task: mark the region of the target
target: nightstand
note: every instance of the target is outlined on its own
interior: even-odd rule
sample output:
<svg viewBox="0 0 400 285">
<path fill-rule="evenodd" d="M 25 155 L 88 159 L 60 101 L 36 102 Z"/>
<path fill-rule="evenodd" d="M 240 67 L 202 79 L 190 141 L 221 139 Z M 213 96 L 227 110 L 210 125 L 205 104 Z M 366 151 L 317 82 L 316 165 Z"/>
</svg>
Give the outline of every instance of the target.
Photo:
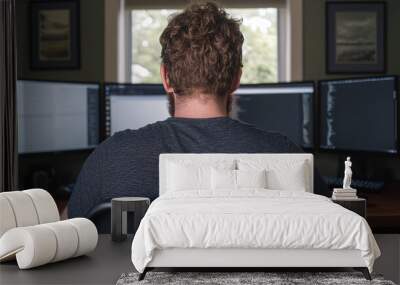
<svg viewBox="0 0 400 285">
<path fill-rule="evenodd" d="M 136 232 L 139 226 L 141 220 L 144 216 L 150 204 L 150 199 L 143 197 L 122 197 L 118 198 L 113 198 L 111 201 L 111 235 L 113 241 L 124 241 L 127 237 L 127 212 L 134 212 L 134 231 Z"/>
<path fill-rule="evenodd" d="M 366 218 L 366 199 L 360 198 L 356 198 L 349 200 L 345 200 L 331 199 L 333 202 L 338 204 L 345 208 L 350 210 L 358 214 L 364 218 Z"/>
</svg>

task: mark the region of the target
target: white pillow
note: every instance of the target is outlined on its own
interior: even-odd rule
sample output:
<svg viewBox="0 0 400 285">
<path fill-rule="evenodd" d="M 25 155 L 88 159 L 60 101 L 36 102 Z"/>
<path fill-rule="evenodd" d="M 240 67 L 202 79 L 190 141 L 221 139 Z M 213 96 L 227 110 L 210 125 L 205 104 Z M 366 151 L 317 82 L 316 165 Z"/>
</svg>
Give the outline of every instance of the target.
<svg viewBox="0 0 400 285">
<path fill-rule="evenodd" d="M 228 170 L 222 169 L 218 169 L 212 168 L 211 173 L 211 180 L 212 186 L 210 187 L 214 190 L 222 189 L 231 190 L 231 191 L 236 189 L 237 188 L 236 177 L 236 170 L 232 170 L 226 169 Z"/>
<path fill-rule="evenodd" d="M 309 177 L 308 173 L 309 169 L 308 164 L 304 161 L 285 159 L 264 160 L 260 159 L 238 159 L 238 170 L 261 170 L 265 169 L 267 174 L 267 188 L 275 190 L 304 191 L 309 188 L 308 186 L 310 182 L 308 178 Z"/>
<path fill-rule="evenodd" d="M 222 169 L 235 169 L 235 160 L 224 160 L 211 162 L 203 161 L 197 161 L 193 162 L 189 160 L 174 160 L 168 162 L 167 167 L 167 191 L 209 190 L 211 190 L 211 168 Z"/>
<path fill-rule="evenodd" d="M 167 182 L 168 182 L 168 191 L 181 191 L 197 189 L 205 189 L 210 188 L 210 167 L 185 166 L 180 164 L 170 163 L 168 170 L 169 174 Z"/>
<path fill-rule="evenodd" d="M 248 171 L 244 170 L 234 170 L 214 169 L 214 167 L 211 171 L 212 183 L 212 189 L 215 190 L 231 190 L 229 191 L 239 190 L 242 188 L 267 188 L 267 179 L 265 170 L 252 170 Z"/>
<path fill-rule="evenodd" d="M 303 162 L 303 164 L 293 168 L 286 169 L 285 171 L 276 170 L 271 170 L 267 172 L 268 188 L 279 190 L 300 191 L 306 192 L 307 186 L 308 185 Z"/>
<path fill-rule="evenodd" d="M 236 172 L 237 180 L 236 178 L 238 188 L 267 188 L 267 171 L 264 169 L 260 170 L 236 170 Z"/>
</svg>

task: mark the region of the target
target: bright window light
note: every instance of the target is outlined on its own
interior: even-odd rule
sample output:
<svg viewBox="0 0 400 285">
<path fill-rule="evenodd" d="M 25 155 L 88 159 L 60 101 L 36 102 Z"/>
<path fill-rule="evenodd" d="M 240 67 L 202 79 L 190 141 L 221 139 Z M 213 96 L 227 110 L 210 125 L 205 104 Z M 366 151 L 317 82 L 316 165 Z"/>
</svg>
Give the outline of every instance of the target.
<svg viewBox="0 0 400 285">
<path fill-rule="evenodd" d="M 278 82 L 278 8 L 253 8 L 251 9 L 227 9 L 227 12 L 235 18 L 242 20 L 241 30 L 244 36 L 245 40 L 243 48 L 243 68 L 242 83 L 255 83 Z M 178 12 L 178 10 L 164 9 L 150 9 L 148 10 L 132 10 L 131 13 L 132 40 L 131 44 L 132 48 L 131 60 L 131 82 L 136 83 L 161 83 L 159 72 L 161 48 L 159 42 L 159 38 L 168 21 L 168 17 L 172 14 Z"/>
</svg>

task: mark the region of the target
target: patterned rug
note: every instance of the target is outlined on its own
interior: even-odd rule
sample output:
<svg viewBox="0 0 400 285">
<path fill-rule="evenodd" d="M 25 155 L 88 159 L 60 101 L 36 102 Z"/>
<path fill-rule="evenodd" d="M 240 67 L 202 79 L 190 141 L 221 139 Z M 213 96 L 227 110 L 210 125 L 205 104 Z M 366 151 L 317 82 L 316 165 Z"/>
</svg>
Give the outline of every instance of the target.
<svg viewBox="0 0 400 285">
<path fill-rule="evenodd" d="M 122 274 L 116 284 L 119 285 L 137 285 L 155 284 L 160 285 L 169 284 L 173 285 L 198 284 L 227 285 L 245 285 L 249 284 L 284 285 L 312 284 L 321 285 L 356 285 L 360 284 L 377 285 L 396 285 L 392 281 L 384 280 L 382 276 L 376 275 L 372 275 L 373 281 L 366 280 L 361 273 L 357 272 L 277 272 L 148 272 L 144 280 L 138 282 L 138 273 L 134 273 Z"/>
</svg>

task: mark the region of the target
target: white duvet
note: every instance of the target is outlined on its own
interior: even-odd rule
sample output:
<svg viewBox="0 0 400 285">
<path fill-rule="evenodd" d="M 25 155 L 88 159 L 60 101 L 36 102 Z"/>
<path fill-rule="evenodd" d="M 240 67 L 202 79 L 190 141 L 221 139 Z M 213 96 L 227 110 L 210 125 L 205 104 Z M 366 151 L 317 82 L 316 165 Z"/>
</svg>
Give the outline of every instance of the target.
<svg viewBox="0 0 400 285">
<path fill-rule="evenodd" d="M 152 258 L 155 249 L 176 248 L 272 248 L 277 249 L 284 248 L 297 249 L 359 249 L 367 267 L 372 272 L 374 260 L 380 255 L 380 251 L 373 236 L 369 226 L 364 218 L 334 203 L 325 197 L 309 193 L 297 191 L 290 191 L 248 190 L 235 193 L 223 194 L 219 197 L 203 195 L 199 196 L 197 192 L 185 191 L 182 198 L 182 192 L 178 195 L 174 192 L 165 194 L 155 200 L 151 205 L 141 222 L 132 244 L 132 261 L 136 269 L 141 273 Z"/>
</svg>

